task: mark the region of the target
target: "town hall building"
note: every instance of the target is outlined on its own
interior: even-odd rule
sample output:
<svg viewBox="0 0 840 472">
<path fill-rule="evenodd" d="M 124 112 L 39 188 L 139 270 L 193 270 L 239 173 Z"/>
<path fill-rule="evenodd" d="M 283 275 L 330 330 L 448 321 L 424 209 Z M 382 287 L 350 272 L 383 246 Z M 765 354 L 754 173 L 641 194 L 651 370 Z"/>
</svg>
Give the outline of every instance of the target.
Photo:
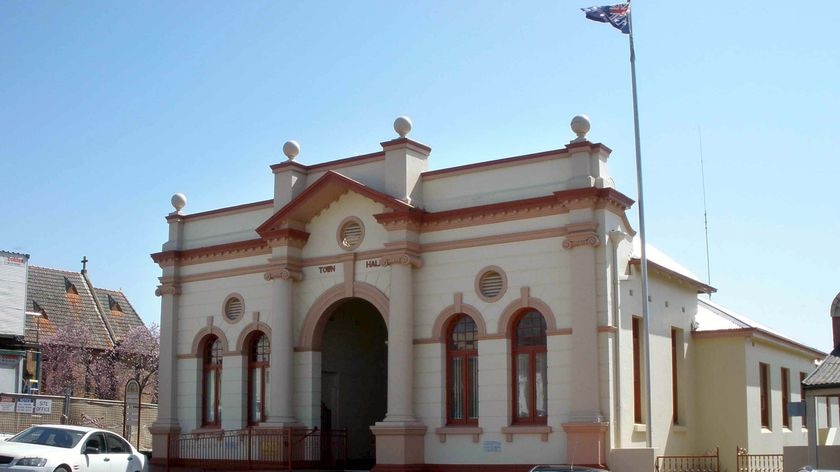
<svg viewBox="0 0 840 472">
<path fill-rule="evenodd" d="M 275 194 L 267 200 L 192 214 L 183 211 L 187 199 L 180 193 L 171 198 L 175 211 L 168 215 L 169 238 L 152 258 L 163 270 L 157 294 L 162 298 L 160 394 L 154 456 L 159 462 L 172 454 L 172 436 L 292 427 L 347 430 L 346 457 L 383 471 L 414 470 L 519 470 L 537 463 L 602 464 L 619 471 L 651 466 L 657 454 L 690 454 L 716 448 L 781 449 L 782 445 L 806 444 L 801 419 L 785 416 L 783 402 L 798 400 L 800 373 L 808 373 L 824 355 L 697 298 L 716 291 L 666 256 L 649 248 L 651 389 L 646 388 L 638 237 L 626 215 L 634 201 L 617 189 L 608 169 L 609 147 L 588 141 L 589 120 L 580 116 L 572 119 L 573 140 L 559 149 L 430 171 L 431 148 L 409 138 L 411 120 L 401 117 L 393 124 L 398 135 L 373 153 L 306 166 L 295 160 L 301 148 L 292 140 L 283 147 L 288 160 L 272 166 Z M 654 447 L 645 446 L 650 431 Z"/>
</svg>

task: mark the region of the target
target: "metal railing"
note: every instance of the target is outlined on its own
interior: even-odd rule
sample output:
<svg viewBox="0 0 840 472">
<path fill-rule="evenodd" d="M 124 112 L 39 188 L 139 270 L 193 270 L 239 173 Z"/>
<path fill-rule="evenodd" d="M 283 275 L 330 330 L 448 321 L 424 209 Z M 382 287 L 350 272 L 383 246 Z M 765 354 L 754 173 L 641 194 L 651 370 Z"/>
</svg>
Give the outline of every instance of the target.
<svg viewBox="0 0 840 472">
<path fill-rule="evenodd" d="M 719 448 L 715 448 L 714 452 L 710 451 L 703 455 L 699 455 L 693 456 L 689 455 L 683 456 L 657 456 L 655 467 L 656 472 L 720 472 Z"/>
<path fill-rule="evenodd" d="M 737 456 L 736 469 L 737 472 L 783 472 L 783 454 L 749 454 L 746 448 L 738 447 L 736 452 Z"/>
<path fill-rule="evenodd" d="M 221 469 L 280 469 L 323 468 L 342 467 L 346 461 L 347 449 L 347 430 L 336 430 L 324 431 L 317 428 L 284 428 L 278 429 L 248 428 L 237 430 L 222 430 L 170 435 L 167 462 L 169 466 Z"/>
</svg>

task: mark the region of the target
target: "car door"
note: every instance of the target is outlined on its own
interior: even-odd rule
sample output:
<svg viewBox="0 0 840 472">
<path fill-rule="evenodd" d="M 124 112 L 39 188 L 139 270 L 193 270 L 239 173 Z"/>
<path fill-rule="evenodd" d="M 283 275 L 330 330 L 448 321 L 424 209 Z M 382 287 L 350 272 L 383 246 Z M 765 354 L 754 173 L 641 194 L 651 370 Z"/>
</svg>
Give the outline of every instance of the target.
<svg viewBox="0 0 840 472">
<path fill-rule="evenodd" d="M 81 453 L 80 464 L 83 472 L 110 472 L 111 468 L 110 463 L 110 458 L 107 453 L 105 438 L 103 434 L 99 432 L 95 432 L 81 441 Z"/>
<path fill-rule="evenodd" d="M 110 461 L 110 467 L 109 472 L 133 472 L 141 470 L 141 466 L 140 459 L 134 455 L 131 446 L 122 438 L 112 433 L 104 433 L 105 435 Z"/>
</svg>

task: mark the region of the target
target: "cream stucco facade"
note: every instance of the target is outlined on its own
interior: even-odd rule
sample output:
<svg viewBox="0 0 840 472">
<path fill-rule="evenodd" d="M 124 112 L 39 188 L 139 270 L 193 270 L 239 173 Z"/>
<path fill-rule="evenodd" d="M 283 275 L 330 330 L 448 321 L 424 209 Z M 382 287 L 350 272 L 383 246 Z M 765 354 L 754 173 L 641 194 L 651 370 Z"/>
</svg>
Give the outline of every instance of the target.
<svg viewBox="0 0 840 472">
<path fill-rule="evenodd" d="M 789 366 L 791 372 L 808 371 L 820 353 L 779 337 L 712 329 L 698 336 L 698 294 L 714 291 L 662 255 L 650 255 L 651 393 L 638 386 L 634 363 L 634 319 L 641 316 L 641 290 L 635 232 L 625 216 L 633 201 L 615 189 L 607 165 L 610 149 L 585 139 L 585 132 L 558 150 L 429 171 L 430 148 L 406 137 L 407 127 L 397 126 L 400 137 L 383 143 L 380 152 L 313 165 L 296 163 L 297 147 L 288 147 L 289 161 L 272 166 L 276 189 L 271 200 L 185 215 L 183 198 L 172 198 L 177 210 L 168 216 L 169 238 L 153 259 L 161 266 L 161 383 L 155 457 L 166 457 L 166 435 L 216 429 L 233 430 L 249 427 L 249 340 L 258 332 L 271 341 L 264 418 L 253 427 L 321 426 L 329 413 L 331 426 L 351 430 L 349 454 L 375 459 L 377 470 L 440 470 L 455 464 L 468 468 L 509 464 L 512 470 L 527 464 L 567 462 L 610 465 L 614 471 L 630 470 L 660 454 L 693 454 L 716 446 L 770 449 L 806 441 L 797 417 L 788 435 L 753 429 L 758 362 Z M 545 347 L 544 392 L 533 397 L 546 408 L 530 421 L 518 420 L 513 354 L 516 324 L 530 310 L 544 319 Z M 466 314 L 475 325 L 477 418 L 454 423 L 447 398 L 447 346 L 454 319 Z M 206 340 L 220 342 L 218 413 L 207 416 Z M 639 421 L 636 398 L 651 394 L 652 425 Z M 653 448 L 646 448 L 645 429 L 652 428 Z"/>
</svg>

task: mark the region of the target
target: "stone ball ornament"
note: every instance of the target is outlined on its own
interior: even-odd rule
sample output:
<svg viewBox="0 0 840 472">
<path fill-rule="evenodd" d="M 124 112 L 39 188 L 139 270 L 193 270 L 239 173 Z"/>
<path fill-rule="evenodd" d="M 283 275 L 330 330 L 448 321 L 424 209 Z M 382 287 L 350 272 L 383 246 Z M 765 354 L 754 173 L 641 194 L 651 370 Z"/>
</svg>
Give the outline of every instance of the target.
<svg viewBox="0 0 840 472">
<path fill-rule="evenodd" d="M 293 161 L 300 151 L 300 144 L 293 140 L 291 140 L 286 142 L 283 146 L 283 151 L 289 161 Z"/>
<path fill-rule="evenodd" d="M 182 193 L 175 193 L 171 198 L 171 204 L 176 212 L 180 212 L 182 208 L 184 208 L 187 202 L 186 196 Z"/>
<path fill-rule="evenodd" d="M 578 137 L 572 142 L 578 142 L 586 140 L 586 134 L 591 130 L 591 124 L 588 115 L 576 115 L 571 121 L 570 126 L 572 130 Z"/>
<path fill-rule="evenodd" d="M 411 131 L 412 127 L 412 122 L 410 118 L 406 116 L 400 116 L 395 119 L 394 124 L 394 129 L 401 138 L 405 138 Z"/>
</svg>

